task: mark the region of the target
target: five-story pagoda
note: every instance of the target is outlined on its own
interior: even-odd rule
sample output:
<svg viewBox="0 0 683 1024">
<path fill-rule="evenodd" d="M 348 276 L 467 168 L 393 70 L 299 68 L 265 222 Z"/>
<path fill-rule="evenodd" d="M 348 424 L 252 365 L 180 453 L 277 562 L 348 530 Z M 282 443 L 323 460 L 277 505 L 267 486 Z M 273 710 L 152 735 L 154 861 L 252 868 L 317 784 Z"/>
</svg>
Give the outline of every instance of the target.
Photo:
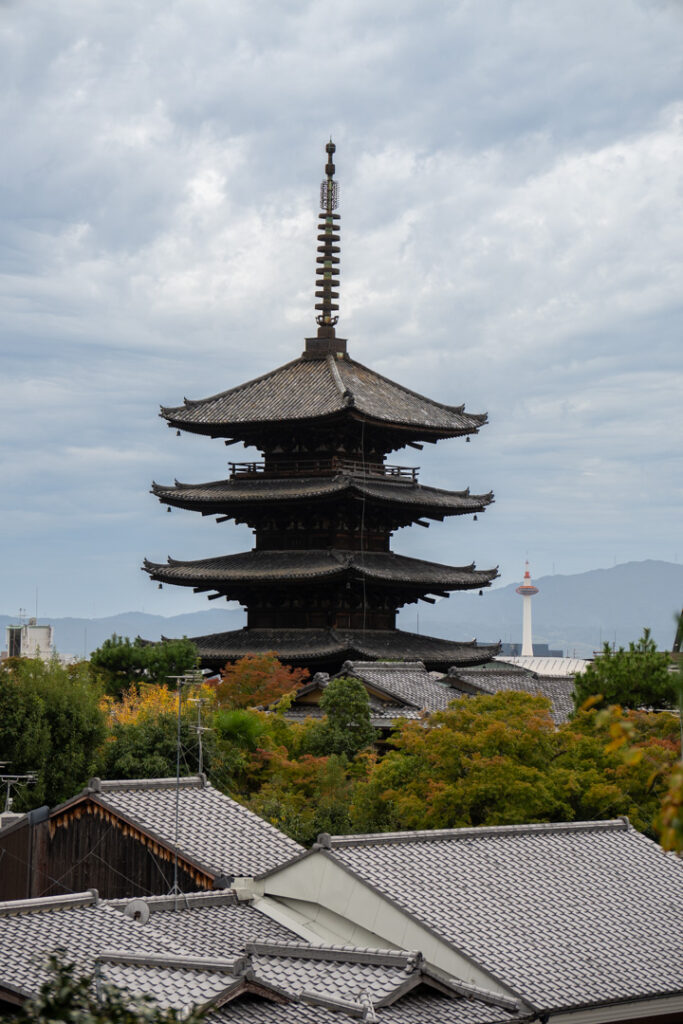
<svg viewBox="0 0 683 1024">
<path fill-rule="evenodd" d="M 396 630 L 396 611 L 408 603 L 490 585 L 498 571 L 444 565 L 401 556 L 390 551 L 391 532 L 405 525 L 483 511 L 494 497 L 421 486 L 416 468 L 386 464 L 386 455 L 407 446 L 477 433 L 487 416 L 466 413 L 463 406 L 447 406 L 410 391 L 349 358 L 345 340 L 336 336 L 339 277 L 339 219 L 333 157 L 335 146 L 330 142 L 321 193 L 316 284 L 317 337 L 308 339 L 301 357 L 260 377 L 209 398 L 160 411 L 170 427 L 256 447 L 264 454 L 262 462 L 230 463 L 230 478 L 203 484 L 152 485 L 162 503 L 245 524 L 255 531 L 253 551 L 194 561 L 145 562 L 144 569 L 155 580 L 238 602 L 247 607 L 247 626 L 240 630 L 194 638 L 205 667 L 217 668 L 248 653 L 275 651 L 284 663 L 334 671 L 347 659 L 407 659 L 424 661 L 429 668 L 446 670 L 450 665 L 473 665 L 488 661 L 498 648 L 448 641 Z"/>
</svg>

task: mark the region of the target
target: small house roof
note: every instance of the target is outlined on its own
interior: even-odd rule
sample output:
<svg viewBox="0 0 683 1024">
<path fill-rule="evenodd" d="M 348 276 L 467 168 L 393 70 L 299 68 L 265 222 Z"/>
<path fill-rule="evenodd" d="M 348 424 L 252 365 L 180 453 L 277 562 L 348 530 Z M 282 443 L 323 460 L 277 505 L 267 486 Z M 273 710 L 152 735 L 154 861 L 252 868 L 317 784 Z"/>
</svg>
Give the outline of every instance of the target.
<svg viewBox="0 0 683 1024">
<path fill-rule="evenodd" d="M 268 822 L 210 785 L 203 776 L 181 777 L 178 789 L 179 817 L 178 847 L 181 856 L 214 878 L 245 875 L 257 870 L 265 870 L 300 852 L 302 847 Z M 175 851 L 176 778 L 144 780 L 106 780 L 92 779 L 87 789 L 51 812 L 51 819 L 65 818 L 85 799 L 91 799 Z"/>
<path fill-rule="evenodd" d="M 325 853 L 496 977 L 537 1008 L 550 1009 L 647 998 L 683 992 L 683 940 L 679 923 L 683 917 L 683 864 L 631 827 L 625 818 L 613 821 L 505 826 L 357 836 L 318 837 Z"/>
<path fill-rule="evenodd" d="M 98 969 L 101 980 L 135 996 L 149 996 L 160 1008 L 173 1008 L 182 1015 L 195 1008 L 209 1009 L 208 1020 L 216 1024 L 267 1020 L 277 1024 L 373 1019 L 390 1024 L 430 1024 L 495 1024 L 518 1017 L 518 1003 L 464 983 L 429 966 L 419 952 L 310 945 L 232 893 L 207 893 L 102 902 L 94 890 L 82 894 L 0 904 L 0 1000 L 20 1002 L 36 993 L 47 976 L 45 965 L 48 955 L 60 948 L 81 973 Z M 216 949 L 217 927 L 221 930 L 222 944 Z M 405 996 L 407 1015 L 398 1012 Z M 417 1005 L 423 1016 L 413 1016 Z"/>
<path fill-rule="evenodd" d="M 550 714 L 557 725 L 566 722 L 574 710 L 573 694 L 574 690 L 574 677 L 541 675 L 518 666 L 507 664 L 496 657 L 484 667 L 463 668 L 456 666 L 449 672 L 448 679 L 449 684 L 456 689 L 463 684 L 465 692 L 490 694 L 508 691 L 513 691 L 543 696 L 549 699 L 551 706 Z"/>
<path fill-rule="evenodd" d="M 461 695 L 433 677 L 422 661 L 399 662 L 365 661 L 349 661 L 343 664 L 336 676 L 353 677 L 359 679 L 375 692 L 385 695 L 389 702 L 410 708 L 428 711 L 442 710 Z"/>
<path fill-rule="evenodd" d="M 514 656 L 502 655 L 496 660 L 546 677 L 553 676 L 558 677 L 573 678 L 577 674 L 582 674 L 590 663 L 587 659 L 540 656 Z"/>
</svg>

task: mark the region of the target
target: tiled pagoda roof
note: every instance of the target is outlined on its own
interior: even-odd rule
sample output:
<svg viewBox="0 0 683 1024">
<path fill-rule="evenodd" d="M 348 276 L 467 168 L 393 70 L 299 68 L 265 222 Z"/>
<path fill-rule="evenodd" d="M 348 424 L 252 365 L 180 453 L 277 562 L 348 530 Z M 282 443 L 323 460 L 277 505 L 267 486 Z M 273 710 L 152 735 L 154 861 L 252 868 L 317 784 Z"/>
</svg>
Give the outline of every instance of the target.
<svg viewBox="0 0 683 1024">
<path fill-rule="evenodd" d="M 471 589 L 488 586 L 498 575 L 497 569 L 478 570 L 473 566 L 453 567 L 406 557 L 389 552 L 372 552 L 305 549 L 301 550 L 259 550 L 193 561 L 182 561 L 169 558 L 167 565 L 145 561 L 144 568 L 154 580 L 187 586 L 219 586 L 226 584 L 308 583 L 351 576 L 381 583 L 393 583 L 450 590 Z"/>
<path fill-rule="evenodd" d="M 161 414 L 171 426 L 212 436 L 239 437 L 253 428 L 268 424 L 294 423 L 338 417 L 342 414 L 350 414 L 382 425 L 407 428 L 417 437 L 423 430 L 426 436 L 451 437 L 474 433 L 487 421 L 487 414 L 468 414 L 462 406 L 450 406 L 434 401 L 392 381 L 346 356 L 340 358 L 329 354 L 319 359 L 301 357 L 255 379 L 202 400 L 186 400 L 181 407 L 161 407 Z"/>
<path fill-rule="evenodd" d="M 423 662 L 427 667 L 446 670 L 453 665 L 472 666 L 486 663 L 499 652 L 499 645 L 477 645 L 476 641 L 457 642 L 396 630 L 360 630 L 332 628 L 322 629 L 245 629 L 190 638 L 197 647 L 204 667 L 222 667 L 226 662 L 236 660 L 246 655 L 273 652 L 285 663 L 304 663 L 314 666 L 316 662 L 356 660 L 369 660 L 406 659 Z"/>
<path fill-rule="evenodd" d="M 235 478 L 196 484 L 176 483 L 168 486 L 153 483 L 152 491 L 162 502 L 179 507 L 207 512 L 220 512 L 231 506 L 265 505 L 273 503 L 336 499 L 345 495 L 369 498 L 379 503 L 396 504 L 417 509 L 423 514 L 447 515 L 476 513 L 481 511 L 494 500 L 492 492 L 485 494 L 470 494 L 470 490 L 450 491 L 408 483 L 397 483 L 393 480 L 361 477 L 341 472 L 334 476 L 324 477 L 289 477 L 285 479 L 274 479 L 261 476 L 254 479 Z"/>
</svg>

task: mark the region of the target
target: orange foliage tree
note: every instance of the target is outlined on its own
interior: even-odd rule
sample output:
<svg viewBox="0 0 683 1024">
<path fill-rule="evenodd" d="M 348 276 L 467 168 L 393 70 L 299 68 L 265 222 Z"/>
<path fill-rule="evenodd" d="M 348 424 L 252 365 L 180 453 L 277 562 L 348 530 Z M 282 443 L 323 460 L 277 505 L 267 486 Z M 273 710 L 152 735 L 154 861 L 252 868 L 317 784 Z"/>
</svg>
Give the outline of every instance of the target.
<svg viewBox="0 0 683 1024">
<path fill-rule="evenodd" d="M 262 654 L 246 656 L 233 663 L 229 663 L 221 672 L 221 680 L 216 687 L 217 702 L 221 707 L 232 708 L 241 708 L 267 706 L 275 702 L 285 695 L 299 688 L 309 677 L 308 669 L 294 668 L 282 664 L 273 651 Z"/>
</svg>

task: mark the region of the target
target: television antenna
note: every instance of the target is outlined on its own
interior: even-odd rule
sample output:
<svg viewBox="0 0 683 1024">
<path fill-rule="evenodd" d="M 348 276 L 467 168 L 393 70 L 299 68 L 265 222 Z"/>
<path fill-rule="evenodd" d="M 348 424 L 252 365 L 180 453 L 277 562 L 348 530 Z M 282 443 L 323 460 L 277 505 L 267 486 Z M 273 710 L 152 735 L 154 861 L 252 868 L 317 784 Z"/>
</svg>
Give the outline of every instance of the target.
<svg viewBox="0 0 683 1024">
<path fill-rule="evenodd" d="M 212 731 L 210 727 L 202 726 L 201 721 L 201 717 L 202 707 L 209 702 L 206 698 L 189 698 L 188 702 L 197 704 L 197 725 L 193 727 L 198 736 L 198 772 L 201 776 L 203 772 L 203 745 L 202 736 L 204 732 Z"/>
<path fill-rule="evenodd" d="M 26 785 L 34 785 L 37 781 L 37 773 L 31 772 L 24 774 L 0 774 L 0 784 L 5 786 L 5 802 L 4 813 L 10 813 L 13 802 L 12 791 Z M 6 763 L 0 763 L 0 768 L 6 767 Z"/>
</svg>

